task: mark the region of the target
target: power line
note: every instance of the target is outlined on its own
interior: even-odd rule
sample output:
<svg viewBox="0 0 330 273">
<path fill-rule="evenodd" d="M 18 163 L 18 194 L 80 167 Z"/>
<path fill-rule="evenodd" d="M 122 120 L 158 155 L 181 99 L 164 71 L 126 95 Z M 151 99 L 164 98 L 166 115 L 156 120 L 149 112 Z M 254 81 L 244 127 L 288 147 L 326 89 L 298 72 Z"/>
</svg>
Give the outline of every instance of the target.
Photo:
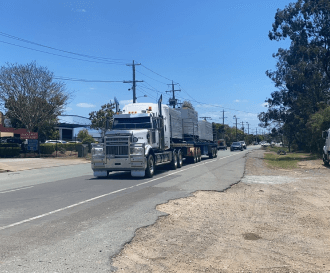
<svg viewBox="0 0 330 273">
<path fill-rule="evenodd" d="M 170 81 L 172 80 L 168 78 L 164 76 L 163 76 L 149 68 L 148 68 L 143 65 L 141 65 L 141 66 L 150 71 L 157 75 Z"/>
<path fill-rule="evenodd" d="M 151 79 L 160 83 L 168 85 L 167 84 L 167 83 L 162 82 L 151 77 L 137 70 L 136 72 L 137 72 Z"/>
<path fill-rule="evenodd" d="M 53 78 L 55 79 L 68 81 L 72 81 L 89 82 L 101 82 L 105 83 L 120 82 L 122 83 L 124 81 L 117 81 L 101 80 L 95 80 L 79 79 L 66 77 L 56 76 Z"/>
<path fill-rule="evenodd" d="M 89 58 L 100 60 L 106 60 L 106 61 L 110 60 L 114 62 L 114 61 L 116 62 L 121 60 L 124 61 L 121 59 L 117 59 L 101 57 L 93 56 L 85 54 L 76 53 L 71 51 L 68 51 L 44 45 L 21 38 L 8 34 L 1 32 L 0 31 L 0 35 L 8 38 L 13 39 L 27 43 L 28 43 L 42 47 L 58 51 L 75 55 L 84 57 Z"/>
<path fill-rule="evenodd" d="M 40 52 L 51 55 L 56 56 L 58 56 L 66 58 L 78 60 L 87 62 L 96 63 L 108 64 L 112 64 L 123 65 L 118 63 L 112 62 L 104 62 L 98 61 L 86 60 L 78 58 L 67 56 L 59 54 L 48 52 L 41 50 L 31 48 L 19 45 L 18 45 L 11 43 L 3 41 L 0 41 L 1 43 L 8 44 L 14 46 L 23 48 L 35 51 Z"/>
<path fill-rule="evenodd" d="M 144 84 L 145 83 L 151 87 L 152 88 L 149 88 L 145 86 L 145 88 L 146 88 L 157 93 L 157 94 L 160 93 L 164 95 L 165 96 L 169 97 L 170 99 L 170 96 L 165 92 L 159 90 L 154 87 L 147 82 L 145 80 Z"/>
</svg>

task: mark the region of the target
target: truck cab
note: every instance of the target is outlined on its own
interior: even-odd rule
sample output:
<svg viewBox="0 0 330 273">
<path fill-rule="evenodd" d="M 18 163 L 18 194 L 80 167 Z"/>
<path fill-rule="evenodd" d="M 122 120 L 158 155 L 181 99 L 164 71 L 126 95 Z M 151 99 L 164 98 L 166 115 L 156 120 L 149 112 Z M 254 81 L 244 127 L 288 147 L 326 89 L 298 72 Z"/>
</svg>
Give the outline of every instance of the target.
<svg viewBox="0 0 330 273">
<path fill-rule="evenodd" d="M 121 113 L 114 115 L 113 124 L 112 129 L 106 132 L 103 143 L 99 144 L 94 144 L 92 150 L 92 168 L 94 172 L 94 176 L 107 176 L 110 171 L 131 171 L 131 176 L 144 177 L 142 176 L 153 177 L 155 163 L 172 161 L 171 152 L 163 153 L 170 148 L 170 129 L 169 106 L 152 103 L 136 103 L 126 105 L 123 109 Z"/>
</svg>

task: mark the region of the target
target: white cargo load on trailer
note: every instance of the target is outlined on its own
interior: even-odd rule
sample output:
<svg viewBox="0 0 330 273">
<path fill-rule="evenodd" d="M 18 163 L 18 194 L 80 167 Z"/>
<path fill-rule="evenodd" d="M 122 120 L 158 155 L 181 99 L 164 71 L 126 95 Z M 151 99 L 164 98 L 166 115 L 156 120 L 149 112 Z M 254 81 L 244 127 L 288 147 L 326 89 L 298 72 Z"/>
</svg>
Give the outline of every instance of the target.
<svg viewBox="0 0 330 273">
<path fill-rule="evenodd" d="M 198 134 L 198 114 L 195 110 L 188 108 L 178 108 L 178 109 L 181 113 L 183 128 L 183 134 L 186 135 L 190 135 L 197 136 Z"/>
<path fill-rule="evenodd" d="M 199 138 L 200 140 L 213 141 L 213 133 L 212 124 L 209 122 L 205 120 L 200 120 L 202 121 L 198 121 L 198 132 Z"/>
<path fill-rule="evenodd" d="M 171 138 L 176 139 L 183 139 L 183 134 L 182 121 L 181 112 L 176 110 L 177 109 L 169 108 L 170 121 L 171 131 Z"/>
</svg>

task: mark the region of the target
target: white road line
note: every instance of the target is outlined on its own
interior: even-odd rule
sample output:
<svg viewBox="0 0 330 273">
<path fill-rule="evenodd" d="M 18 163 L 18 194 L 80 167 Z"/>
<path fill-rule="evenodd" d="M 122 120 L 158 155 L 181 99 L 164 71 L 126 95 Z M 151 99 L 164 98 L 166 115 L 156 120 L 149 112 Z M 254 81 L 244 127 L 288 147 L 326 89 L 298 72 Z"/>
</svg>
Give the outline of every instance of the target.
<svg viewBox="0 0 330 273">
<path fill-rule="evenodd" d="M 17 191 L 26 189 L 34 187 L 35 186 L 28 186 L 30 187 L 26 187 L 17 189 L 11 190 L 0 192 L 0 194 L 5 193 Z"/>
<path fill-rule="evenodd" d="M 125 188 L 105 194 L 86 200 L 67 206 L 59 209 L 30 218 L 11 224 L 6 226 L 0 227 L 0 230 L 2 230 L 19 225 L 25 223 L 51 215 L 65 210 L 71 208 L 90 202 L 110 195 L 129 189 L 153 182 L 160 179 L 179 173 L 190 169 L 196 167 L 210 163 L 233 156 L 238 154 L 234 154 L 232 155 L 215 159 L 210 161 L 199 163 L 187 168 L 178 171 L 172 172 L 170 174 L 150 180 L 130 187 Z"/>
</svg>

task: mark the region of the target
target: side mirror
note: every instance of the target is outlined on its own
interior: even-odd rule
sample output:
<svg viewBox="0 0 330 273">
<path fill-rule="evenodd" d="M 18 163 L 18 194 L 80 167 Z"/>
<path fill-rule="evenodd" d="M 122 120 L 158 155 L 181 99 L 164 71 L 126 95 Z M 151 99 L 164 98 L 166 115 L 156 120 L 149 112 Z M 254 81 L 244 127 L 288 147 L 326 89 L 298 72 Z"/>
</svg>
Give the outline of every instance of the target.
<svg viewBox="0 0 330 273">
<path fill-rule="evenodd" d="M 328 132 L 327 131 L 323 131 L 322 134 L 322 138 L 325 139 L 328 137 Z"/>
</svg>

